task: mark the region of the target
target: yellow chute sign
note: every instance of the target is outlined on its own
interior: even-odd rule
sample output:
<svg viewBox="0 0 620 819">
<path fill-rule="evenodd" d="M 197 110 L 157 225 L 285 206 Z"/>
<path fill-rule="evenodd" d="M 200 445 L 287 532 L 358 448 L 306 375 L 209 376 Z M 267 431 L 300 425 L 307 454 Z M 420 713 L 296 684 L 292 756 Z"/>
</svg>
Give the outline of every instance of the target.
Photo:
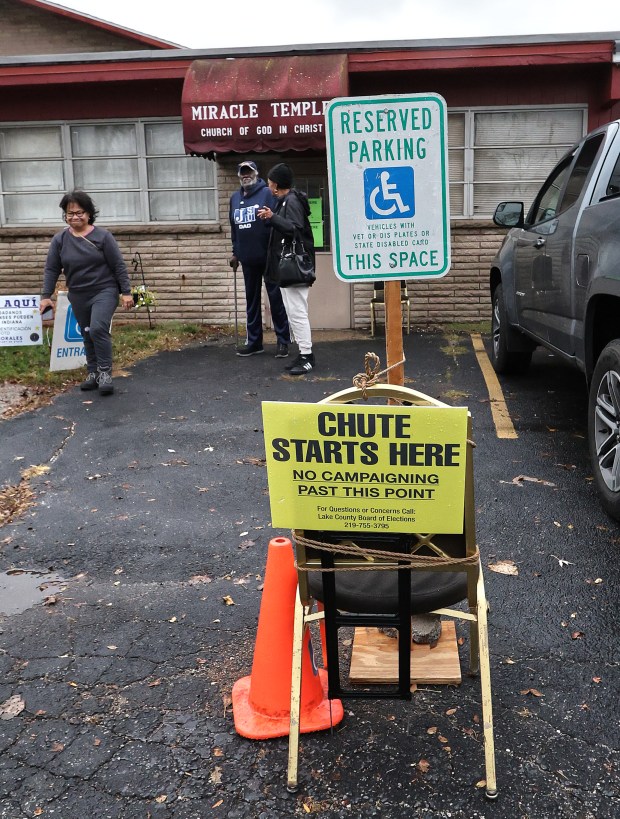
<svg viewBox="0 0 620 819">
<path fill-rule="evenodd" d="M 272 521 L 272 526 L 308 529 L 435 533 L 461 533 L 463 526 L 468 411 L 464 408 L 438 407 L 364 406 L 263 402 L 262 407 Z"/>
</svg>

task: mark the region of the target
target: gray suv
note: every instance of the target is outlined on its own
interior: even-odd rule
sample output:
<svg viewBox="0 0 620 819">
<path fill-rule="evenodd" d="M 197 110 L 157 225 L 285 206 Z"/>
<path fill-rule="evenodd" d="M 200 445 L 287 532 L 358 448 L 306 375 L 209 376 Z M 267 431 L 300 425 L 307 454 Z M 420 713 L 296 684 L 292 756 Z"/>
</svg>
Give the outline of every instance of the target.
<svg viewBox="0 0 620 819">
<path fill-rule="evenodd" d="M 536 345 L 542 345 L 583 370 L 589 390 L 588 439 L 596 486 L 604 508 L 613 517 L 620 520 L 620 120 L 616 120 L 588 134 L 560 160 L 538 193 L 526 216 L 522 202 L 503 202 L 495 209 L 494 223 L 510 229 L 490 268 L 490 290 L 492 302 L 492 362 L 497 373 L 525 372 Z"/>
</svg>

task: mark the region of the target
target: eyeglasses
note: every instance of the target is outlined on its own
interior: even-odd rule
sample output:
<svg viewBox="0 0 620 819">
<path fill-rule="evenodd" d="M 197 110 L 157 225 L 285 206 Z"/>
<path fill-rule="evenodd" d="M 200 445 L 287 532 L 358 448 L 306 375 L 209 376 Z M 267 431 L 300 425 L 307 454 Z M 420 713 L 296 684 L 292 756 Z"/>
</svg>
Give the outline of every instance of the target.
<svg viewBox="0 0 620 819">
<path fill-rule="evenodd" d="M 71 212 L 67 211 L 65 214 L 65 218 L 69 219 L 78 218 L 83 218 L 85 215 L 85 211 L 79 211 Z"/>
</svg>

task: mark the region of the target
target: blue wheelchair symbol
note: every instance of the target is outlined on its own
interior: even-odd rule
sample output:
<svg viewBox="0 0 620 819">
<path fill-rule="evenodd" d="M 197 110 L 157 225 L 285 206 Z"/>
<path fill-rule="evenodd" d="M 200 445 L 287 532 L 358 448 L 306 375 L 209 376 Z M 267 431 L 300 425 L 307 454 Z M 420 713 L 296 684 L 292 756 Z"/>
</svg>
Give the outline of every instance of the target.
<svg viewBox="0 0 620 819">
<path fill-rule="evenodd" d="M 64 337 L 65 341 L 70 342 L 82 342 L 83 340 L 82 334 L 72 309 L 71 305 L 69 305 L 65 324 Z"/>
<path fill-rule="evenodd" d="M 366 169 L 364 173 L 364 186 L 365 214 L 367 219 L 412 218 L 415 212 L 414 169 L 409 166 L 396 166 L 398 167 Z"/>
</svg>

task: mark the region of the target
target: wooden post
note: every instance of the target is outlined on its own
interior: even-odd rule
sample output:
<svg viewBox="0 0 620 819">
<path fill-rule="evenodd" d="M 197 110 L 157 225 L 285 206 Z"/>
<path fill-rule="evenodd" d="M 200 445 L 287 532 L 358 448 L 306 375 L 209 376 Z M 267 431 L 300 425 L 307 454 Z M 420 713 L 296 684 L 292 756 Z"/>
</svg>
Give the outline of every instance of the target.
<svg viewBox="0 0 620 819">
<path fill-rule="evenodd" d="M 386 354 L 387 368 L 402 361 L 404 357 L 403 342 L 402 318 L 401 289 L 400 280 L 385 281 L 385 289 L 384 293 L 385 303 L 386 337 Z M 404 365 L 402 364 L 387 372 L 388 383 L 393 385 L 404 386 Z"/>
</svg>

